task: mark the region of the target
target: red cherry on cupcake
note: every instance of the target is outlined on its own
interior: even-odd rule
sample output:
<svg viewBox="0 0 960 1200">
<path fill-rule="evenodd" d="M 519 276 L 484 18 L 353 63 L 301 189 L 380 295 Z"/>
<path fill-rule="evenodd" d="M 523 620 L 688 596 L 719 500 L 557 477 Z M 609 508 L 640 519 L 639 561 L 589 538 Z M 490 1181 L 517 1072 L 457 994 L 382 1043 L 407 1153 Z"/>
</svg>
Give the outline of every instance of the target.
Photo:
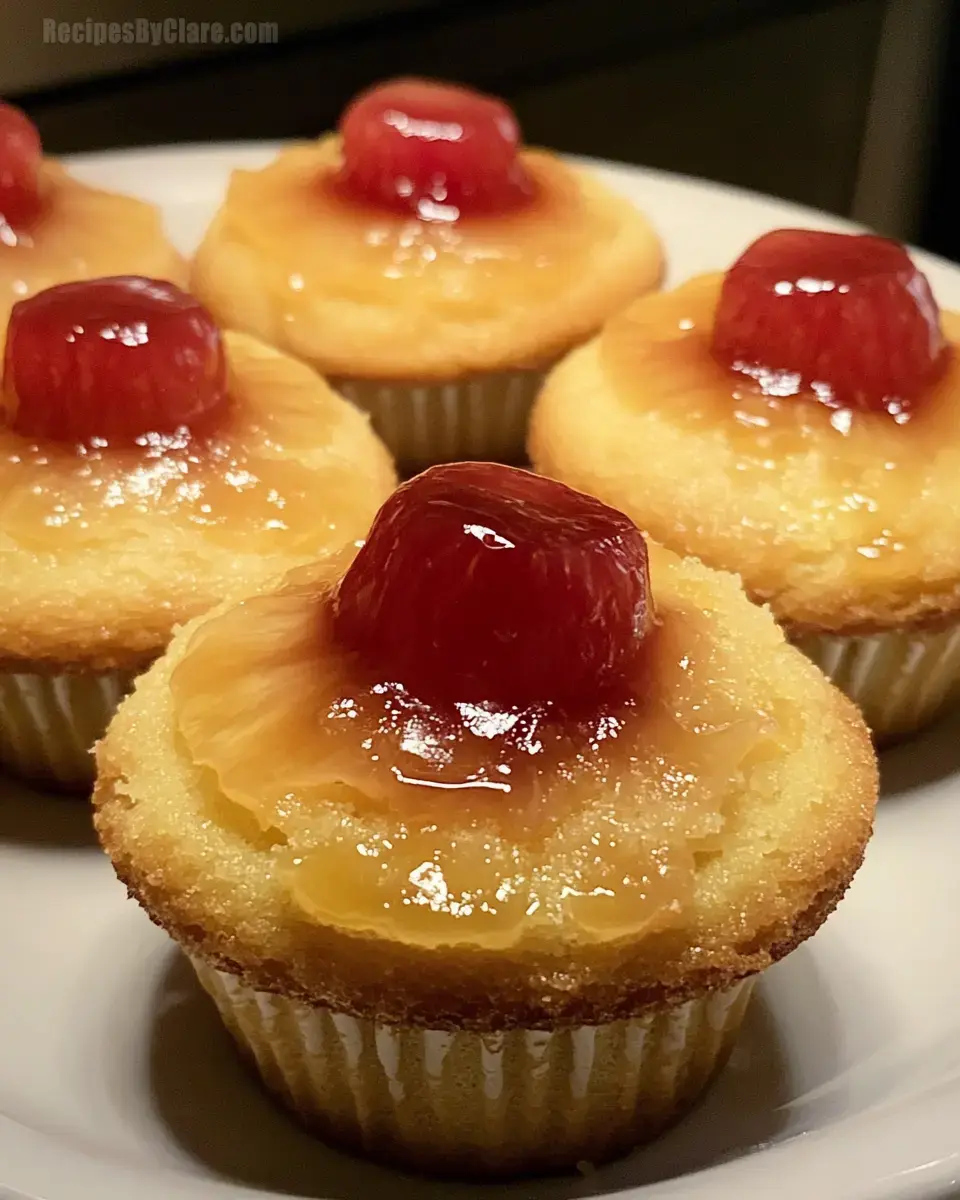
<svg viewBox="0 0 960 1200">
<path fill-rule="evenodd" d="M 462 87 L 416 79 L 401 79 L 380 85 L 358 96 L 345 111 L 340 123 L 343 151 L 342 185 L 356 198 L 402 211 L 413 211 L 424 219 L 451 220 L 461 215 L 502 212 L 525 202 L 533 193 L 533 184 L 518 157 L 520 130 L 512 109 L 498 99 Z"/>
<path fill-rule="evenodd" d="M 623 687 L 653 617 L 644 537 L 627 517 L 593 498 L 544 477 L 497 464 L 461 463 L 431 468 L 400 487 L 381 509 L 366 541 L 340 583 L 334 604 L 334 631 L 342 646 L 355 652 L 382 681 L 398 682 L 425 700 L 485 702 L 510 708 L 552 702 L 566 710 L 587 706 Z"/>
<path fill-rule="evenodd" d="M 39 169 L 42 157 L 42 150 L 39 135 L 34 125 L 22 111 L 11 105 L 0 102 L 0 232 L 5 225 L 17 231 L 28 225 L 38 213 L 41 205 L 39 191 Z"/>
<path fill-rule="evenodd" d="M 2 403 L 10 427 L 25 436 L 75 442 L 92 439 L 133 440 L 151 433 L 169 434 L 209 417 L 226 399 L 226 364 L 220 333 L 209 313 L 196 299 L 171 283 L 132 276 L 99 279 L 56 286 L 14 305 L 10 319 L 5 352 Z"/>
<path fill-rule="evenodd" d="M 926 279 L 900 244 L 877 236 L 786 229 L 769 233 L 753 243 L 727 273 L 723 284 L 713 331 L 712 353 L 723 366 L 751 376 L 771 395 L 788 395 L 809 390 L 831 406 L 902 413 L 936 374 L 945 353 L 938 308 Z"/>
</svg>

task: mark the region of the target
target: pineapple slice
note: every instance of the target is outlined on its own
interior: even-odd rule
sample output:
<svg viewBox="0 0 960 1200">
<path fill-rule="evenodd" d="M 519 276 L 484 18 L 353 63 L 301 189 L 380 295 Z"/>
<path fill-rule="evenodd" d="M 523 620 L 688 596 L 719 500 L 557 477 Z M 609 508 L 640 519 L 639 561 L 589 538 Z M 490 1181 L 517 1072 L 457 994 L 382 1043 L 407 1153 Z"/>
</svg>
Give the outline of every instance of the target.
<svg viewBox="0 0 960 1200">
<path fill-rule="evenodd" d="M 45 210 L 34 228 L 16 238 L 0 238 L 0 330 L 5 329 L 11 308 L 20 300 L 59 283 L 124 274 L 138 274 L 186 286 L 188 271 L 186 262 L 164 236 L 160 212 L 152 205 L 135 198 L 93 188 L 74 179 L 59 165 L 46 159 L 41 166 L 41 185 Z"/>
<path fill-rule="evenodd" d="M 258 286 L 253 296 L 219 296 L 215 244 L 205 241 L 196 259 L 194 285 L 200 297 L 217 294 L 240 328 L 260 328 L 269 313 L 279 313 L 277 334 L 289 339 L 291 346 L 309 345 L 319 306 L 332 299 L 357 306 L 388 306 L 400 314 L 411 337 L 429 321 L 474 322 L 501 318 L 507 305 L 521 312 L 549 302 L 569 289 L 590 266 L 590 256 L 615 236 L 624 217 L 618 208 L 588 207 L 570 170 L 542 153 L 526 152 L 523 162 L 537 184 L 538 198 L 515 212 L 458 221 L 423 221 L 342 197 L 334 183 L 341 164 L 338 139 L 287 149 L 267 168 L 255 172 L 239 170 L 232 177 L 227 204 L 216 220 L 217 239 L 257 251 Z M 244 322 L 243 313 L 257 303 L 258 319 Z"/>
<path fill-rule="evenodd" d="M 886 412 L 857 412 L 831 407 L 809 394 L 765 394 L 752 380 L 718 365 L 710 351 L 714 318 L 724 275 L 712 274 L 692 280 L 673 291 L 647 297 L 610 322 L 599 340 L 600 353 L 627 426 L 618 432 L 625 457 L 638 444 L 657 445 L 659 470 L 636 477 L 627 456 L 620 465 L 603 459 L 606 476 L 631 478 L 630 510 L 641 512 L 650 535 L 716 565 L 739 570 L 751 591 L 765 597 L 782 588 L 783 580 L 801 576 L 806 564 L 827 563 L 832 575 L 860 579 L 878 592 L 930 574 L 929 503 L 946 458 L 955 457 L 956 402 L 960 373 L 955 354 L 912 411 L 895 419 Z M 949 344 L 960 340 L 960 315 L 941 312 L 942 329 Z M 690 476 L 689 462 L 710 462 L 709 473 Z M 678 543 L 678 518 L 684 529 Z"/>
<path fill-rule="evenodd" d="M 670 927 L 681 919 L 694 890 L 697 862 L 719 849 L 753 772 L 797 742 L 801 732 L 761 702 L 768 689 L 738 658 L 725 626 L 743 606 L 732 580 L 719 585 L 669 560 L 660 561 L 655 583 L 660 624 L 637 676 L 633 703 L 572 724 L 557 724 L 544 709 L 504 711 L 481 705 L 428 706 L 394 682 L 366 674 L 334 644 L 330 618 L 332 589 L 346 564 L 342 557 L 292 574 L 281 589 L 221 612 L 198 628 L 171 681 L 177 726 L 189 756 L 215 780 L 216 816 L 242 835 L 252 819 L 275 849 L 296 902 L 310 919 L 426 945 L 466 942 L 491 947 L 547 936 L 561 924 L 569 937 L 591 942 Z"/>
<path fill-rule="evenodd" d="M 394 480 L 390 459 L 362 415 L 327 388 L 310 369 L 241 334 L 224 333 L 232 408 L 210 435 L 193 437 L 154 437 L 135 447 L 96 447 L 34 442 L 0 427 L 0 529 L 15 545 L 34 552 L 62 556 L 72 551 L 121 546 L 131 551 L 159 546 L 165 537 L 195 534 L 217 546 L 242 554 L 308 556 L 362 535 Z"/>
</svg>

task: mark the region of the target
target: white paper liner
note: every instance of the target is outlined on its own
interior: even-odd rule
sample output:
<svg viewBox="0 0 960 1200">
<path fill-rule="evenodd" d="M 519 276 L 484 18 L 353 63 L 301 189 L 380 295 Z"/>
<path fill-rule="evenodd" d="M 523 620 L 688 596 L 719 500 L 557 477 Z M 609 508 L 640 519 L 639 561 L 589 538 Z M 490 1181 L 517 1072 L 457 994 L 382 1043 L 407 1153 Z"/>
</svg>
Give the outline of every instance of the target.
<svg viewBox="0 0 960 1200">
<path fill-rule="evenodd" d="M 335 377 L 328 380 L 331 386 L 354 404 L 370 414 L 373 427 L 394 455 L 402 472 L 409 475 L 437 463 L 465 460 L 496 461 L 516 465 L 525 461 L 527 429 L 530 411 L 544 379 L 544 370 L 517 370 L 483 374 L 448 382 L 383 381 Z"/>
<path fill-rule="evenodd" d="M 123 670 L 98 673 L 52 674 L 0 672 L 0 768 L 31 781 L 65 790 L 86 791 L 92 786 L 95 770 L 92 748 L 105 731 L 117 707 L 132 685 L 133 675 Z"/>
<path fill-rule="evenodd" d="M 945 629 L 911 633 L 892 631 L 888 633 L 858 637 L 819 635 L 795 639 L 795 644 L 809 656 L 834 683 L 858 704 L 877 740 L 889 740 L 915 732 L 930 722 L 960 695 L 960 623 Z"/>
<path fill-rule="evenodd" d="M 192 965 L 238 1044 L 254 1061 L 265 1084 L 306 1122 L 332 1141 L 371 1156 L 433 1174 L 498 1177 L 571 1169 L 581 1162 L 597 1163 L 624 1153 L 663 1130 L 696 1100 L 726 1057 L 741 1024 L 753 986 L 752 978 L 723 991 L 633 1020 L 555 1030 L 514 1029 L 492 1034 L 386 1025 L 323 1008 L 311 1008 L 277 995 L 257 991 L 198 959 Z"/>
</svg>

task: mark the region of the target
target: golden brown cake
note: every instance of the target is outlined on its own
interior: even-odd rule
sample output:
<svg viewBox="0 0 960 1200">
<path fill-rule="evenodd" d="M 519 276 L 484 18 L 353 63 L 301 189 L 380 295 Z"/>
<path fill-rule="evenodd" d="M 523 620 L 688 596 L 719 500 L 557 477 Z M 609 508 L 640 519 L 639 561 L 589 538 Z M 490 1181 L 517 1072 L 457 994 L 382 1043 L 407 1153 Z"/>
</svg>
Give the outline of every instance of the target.
<svg viewBox="0 0 960 1200">
<path fill-rule="evenodd" d="M 173 629 L 239 588 L 249 590 L 324 550 L 364 535 L 377 508 L 395 484 L 392 462 L 363 415 L 331 391 L 312 370 L 241 333 L 220 334 L 198 302 L 169 284 L 124 278 L 56 287 L 16 306 L 10 321 L 0 415 L 0 763 L 21 774 L 66 787 L 88 786 L 92 779 L 91 748 L 131 678 L 164 648 Z"/>
<path fill-rule="evenodd" d="M 658 542 L 740 575 L 751 598 L 769 605 L 784 628 L 860 705 L 878 738 L 908 733 L 929 721 L 955 693 L 960 682 L 960 448 L 960 373 L 955 354 L 960 317 L 938 311 L 925 281 L 899 246 L 873 237 L 782 231 L 758 242 L 729 274 L 697 277 L 674 291 L 644 299 L 610 322 L 598 338 L 569 357 L 549 379 L 532 419 L 530 453 L 536 468 L 630 512 Z M 748 290 L 767 288 L 758 302 Z M 747 296 L 739 294 L 745 272 Z"/>
<path fill-rule="evenodd" d="M 546 365 L 597 330 L 609 315 L 658 283 L 663 263 L 659 242 L 643 215 L 588 171 L 542 151 L 518 148 L 519 131 L 511 111 L 499 101 L 457 88 L 408 80 L 381 86 L 355 100 L 341 122 L 341 133 L 287 149 L 262 171 L 234 171 L 226 198 L 196 254 L 191 287 L 225 326 L 246 330 L 317 367 L 345 395 L 372 413 L 375 427 L 406 470 L 458 458 L 523 459 L 527 412 Z"/>
<path fill-rule="evenodd" d="M 861 861 L 872 823 L 878 778 L 868 733 L 854 706 L 786 641 L 768 613 L 748 603 L 735 579 L 650 545 L 624 515 L 552 481 L 503 466 L 464 464 L 433 468 L 402 487 L 383 507 L 364 546 L 291 573 L 280 586 L 189 623 L 126 700 L 97 751 L 96 828 L 118 874 L 150 916 L 184 947 L 229 1029 L 274 1092 L 324 1138 L 431 1174 L 505 1176 L 564 1169 L 624 1153 L 679 1117 L 721 1066 L 740 1026 L 755 975 L 812 935 L 839 901 Z"/>
<path fill-rule="evenodd" d="M 58 162 L 42 157 L 39 137 L 27 117 L 12 106 L 0 103 L 0 346 L 12 306 L 23 298 L 63 282 L 129 273 L 186 284 L 188 264 L 166 239 L 159 211 L 152 205 L 134 198 L 94 188 L 75 180 Z"/>
</svg>

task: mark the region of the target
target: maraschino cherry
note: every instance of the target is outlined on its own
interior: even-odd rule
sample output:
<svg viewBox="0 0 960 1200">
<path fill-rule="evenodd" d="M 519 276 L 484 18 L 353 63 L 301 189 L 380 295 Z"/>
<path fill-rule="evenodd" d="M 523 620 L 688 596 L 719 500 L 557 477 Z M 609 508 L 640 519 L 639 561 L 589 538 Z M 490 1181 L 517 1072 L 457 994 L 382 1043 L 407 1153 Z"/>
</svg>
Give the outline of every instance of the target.
<svg viewBox="0 0 960 1200">
<path fill-rule="evenodd" d="M 945 344 L 939 325 L 939 311 L 927 281 L 900 244 L 877 236 L 785 229 L 769 233 L 753 243 L 726 274 L 715 319 L 712 349 L 715 357 L 723 366 L 753 377 L 772 396 L 809 392 L 830 405 L 856 410 L 886 410 L 897 416 L 905 412 L 942 365 Z"/>
<path fill-rule="evenodd" d="M 403 485 L 381 508 L 367 540 L 342 579 L 334 600 L 333 619 L 336 638 L 382 680 L 399 684 L 426 701 L 487 703 L 511 708 L 553 703 L 563 712 L 588 706 L 623 689 L 653 617 L 646 546 L 641 533 L 625 515 L 560 483 L 517 469 L 493 464 L 463 463 L 433 467 Z"/>
<path fill-rule="evenodd" d="M 56 286 L 14 305 L 8 327 L 0 411 L 5 410 L 8 426 L 22 435 L 77 443 L 97 439 L 129 441 L 151 434 L 171 434 L 193 426 L 219 409 L 226 399 L 226 362 L 220 333 L 209 313 L 197 300 L 171 283 L 132 276 L 99 279 Z"/>
<path fill-rule="evenodd" d="M 504 212 L 523 203 L 533 195 L 533 183 L 518 156 L 521 132 L 512 110 L 501 100 L 461 87 L 416 79 L 402 79 L 379 85 L 355 98 L 339 122 L 344 154 L 340 184 L 354 197 L 401 212 L 412 212 L 427 220 L 453 220 L 462 215 Z"/>
<path fill-rule="evenodd" d="M 0 228 L 7 226 L 16 232 L 29 225 L 40 211 L 39 169 L 42 158 L 41 140 L 35 126 L 20 109 L 5 103 L 0 103 Z"/>
</svg>

